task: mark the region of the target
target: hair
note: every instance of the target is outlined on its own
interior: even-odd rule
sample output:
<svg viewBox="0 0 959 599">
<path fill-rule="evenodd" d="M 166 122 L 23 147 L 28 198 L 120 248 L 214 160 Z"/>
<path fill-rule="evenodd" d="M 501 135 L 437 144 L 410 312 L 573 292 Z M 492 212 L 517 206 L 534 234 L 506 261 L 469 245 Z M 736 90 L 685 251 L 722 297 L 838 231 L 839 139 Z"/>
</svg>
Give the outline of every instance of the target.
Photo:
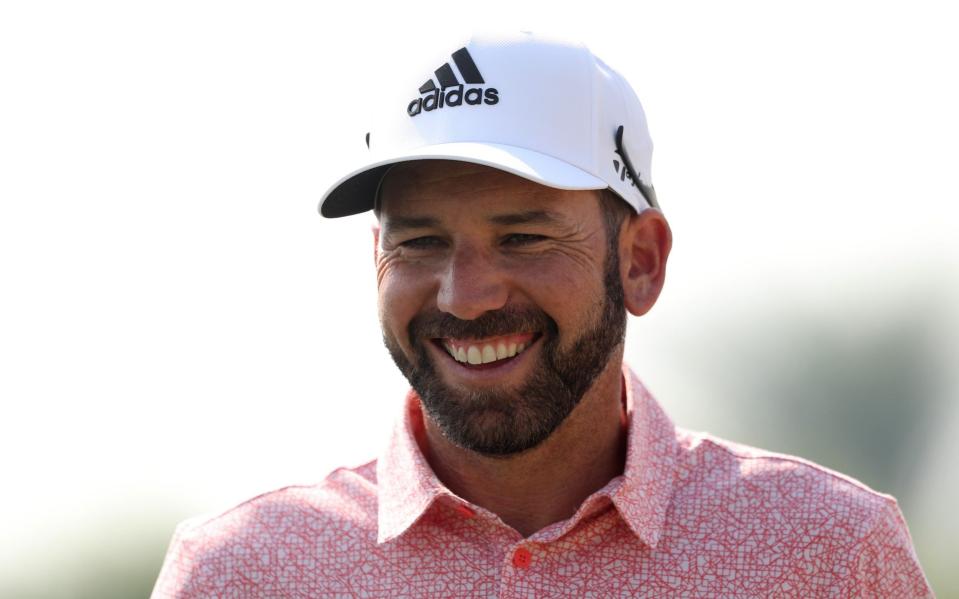
<svg viewBox="0 0 959 599">
<path fill-rule="evenodd" d="M 618 252 L 618 242 L 620 229 L 623 223 L 635 210 L 613 190 L 609 188 L 600 190 L 599 197 L 599 202 L 609 245 L 610 251 L 614 252 Z"/>
</svg>

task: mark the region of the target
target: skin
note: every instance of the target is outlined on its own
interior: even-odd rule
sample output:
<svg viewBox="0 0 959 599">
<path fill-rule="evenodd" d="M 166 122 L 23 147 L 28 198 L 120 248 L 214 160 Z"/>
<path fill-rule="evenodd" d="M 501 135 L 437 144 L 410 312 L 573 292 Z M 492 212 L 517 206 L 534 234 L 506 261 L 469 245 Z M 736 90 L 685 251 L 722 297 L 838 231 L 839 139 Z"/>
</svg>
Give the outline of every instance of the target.
<svg viewBox="0 0 959 599">
<path fill-rule="evenodd" d="M 430 160 L 402 164 L 392 169 L 383 186 L 374 240 L 380 319 L 385 335 L 392 336 L 409 360 L 415 357 L 407 332 L 409 321 L 421 311 L 439 309 L 465 321 L 508 306 L 537 306 L 558 324 L 560 346 L 565 350 L 588 324 L 589 308 L 601 302 L 607 241 L 597 190 L 557 190 L 490 167 L 461 162 Z M 525 538 L 550 524 L 570 518 L 584 499 L 624 471 L 627 420 L 621 403 L 624 391 L 621 369 L 623 349 L 621 342 L 579 404 L 544 442 L 526 451 L 506 456 L 487 456 L 453 445 L 425 413 L 421 449 L 439 479 L 455 494 L 493 512 Z M 661 292 L 672 239 L 668 223 L 660 212 L 652 209 L 630 215 L 619 229 L 620 274 L 627 311 L 638 316 L 649 312 Z M 457 363 L 438 346 L 429 345 L 431 355 L 444 382 L 456 388 L 475 389 L 494 385 L 518 388 L 531 371 L 540 348 L 535 342 L 508 367 L 475 372 Z M 530 213 L 550 214 L 551 219 L 531 218 Z"/>
</svg>

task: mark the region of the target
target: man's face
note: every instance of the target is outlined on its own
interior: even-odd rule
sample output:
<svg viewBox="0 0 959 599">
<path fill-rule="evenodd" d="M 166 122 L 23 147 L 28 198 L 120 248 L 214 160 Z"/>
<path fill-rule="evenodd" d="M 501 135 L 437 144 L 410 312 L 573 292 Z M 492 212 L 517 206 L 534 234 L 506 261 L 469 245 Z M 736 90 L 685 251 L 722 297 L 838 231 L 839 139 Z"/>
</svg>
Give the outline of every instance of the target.
<svg viewBox="0 0 959 599">
<path fill-rule="evenodd" d="M 418 393 L 428 416 L 453 444 L 488 455 L 507 455 L 534 447 L 547 438 L 571 412 L 622 344 L 626 318 L 615 237 L 607 237 L 597 191 L 559 191 L 489 167 L 450 161 L 422 161 L 395 166 L 383 184 L 376 263 L 383 339 L 394 361 Z"/>
</svg>

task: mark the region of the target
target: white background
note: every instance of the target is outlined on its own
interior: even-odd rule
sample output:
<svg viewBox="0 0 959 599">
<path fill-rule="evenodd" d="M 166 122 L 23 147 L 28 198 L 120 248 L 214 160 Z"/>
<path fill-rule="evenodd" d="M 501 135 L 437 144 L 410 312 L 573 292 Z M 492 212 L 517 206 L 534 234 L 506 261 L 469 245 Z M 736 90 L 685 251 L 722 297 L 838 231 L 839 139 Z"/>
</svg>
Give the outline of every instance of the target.
<svg viewBox="0 0 959 599">
<path fill-rule="evenodd" d="M 944 2 L 729 2 L 349 4 L 194 2 L 9 2 L 0 6 L 0 534 L 0 565 L 31 571 L 60 539 L 74 539 L 106 513 L 170 511 L 181 514 L 218 509 L 279 485 L 316 482 L 335 466 L 359 464 L 378 453 L 406 387 L 380 343 L 368 215 L 329 221 L 315 213 L 320 194 L 364 149 L 367 109 L 407 54 L 448 53 L 466 41 L 470 29 L 495 27 L 564 33 L 580 38 L 633 84 L 646 109 L 655 146 L 652 177 L 676 238 L 665 292 L 652 314 L 631 323 L 626 355 L 680 425 L 721 428 L 723 407 L 711 393 L 711 381 L 689 371 L 687 355 L 724 351 L 714 325 L 782 306 L 839 323 L 861 323 L 892 310 L 934 310 L 944 359 L 956 365 L 959 285 L 956 82 L 957 24 Z M 927 465 L 928 509 L 942 509 L 957 496 L 953 475 L 935 470 L 959 459 L 953 419 L 928 432 L 943 462 Z"/>
</svg>

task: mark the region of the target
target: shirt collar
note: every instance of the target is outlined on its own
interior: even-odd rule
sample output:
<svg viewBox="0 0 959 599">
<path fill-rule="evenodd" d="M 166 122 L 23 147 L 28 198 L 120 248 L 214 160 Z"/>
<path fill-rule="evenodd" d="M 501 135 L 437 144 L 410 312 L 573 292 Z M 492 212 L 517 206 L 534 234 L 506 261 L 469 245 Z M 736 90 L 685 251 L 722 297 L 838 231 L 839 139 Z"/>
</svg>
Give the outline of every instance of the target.
<svg viewBox="0 0 959 599">
<path fill-rule="evenodd" d="M 677 469 L 676 465 L 678 446 L 675 428 L 671 420 L 659 404 L 631 369 L 624 363 L 623 370 L 625 385 L 628 428 L 627 454 L 622 483 L 611 494 L 612 501 L 630 528 L 645 544 L 654 547 L 661 538 L 667 512 L 672 496 Z"/>
<path fill-rule="evenodd" d="M 396 421 L 388 443 L 377 462 L 376 469 L 378 491 L 378 543 L 383 543 L 400 535 L 414 523 L 439 496 L 452 494 L 436 476 L 423 454 L 417 439 L 425 443 L 425 434 L 419 397 L 411 388 L 407 393 L 400 418 Z"/>
<path fill-rule="evenodd" d="M 655 546 L 660 539 L 673 488 L 677 445 L 673 423 L 629 367 L 623 364 L 626 418 L 628 427 L 627 456 L 623 475 L 614 479 L 598 493 L 607 494 L 633 533 L 646 545 Z M 399 536 L 414 524 L 439 497 L 454 495 L 436 476 L 422 452 L 420 443 L 425 447 L 425 435 L 419 398 L 411 389 L 407 394 L 401 416 L 396 422 L 388 443 L 378 460 L 376 468 L 379 493 L 377 543 L 383 543 Z"/>
</svg>

